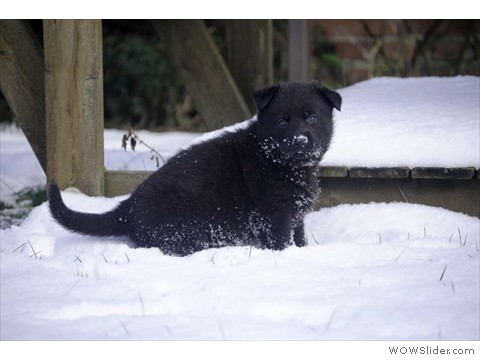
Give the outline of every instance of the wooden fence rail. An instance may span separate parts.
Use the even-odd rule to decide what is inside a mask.
[[[432,206],[441,207],[475,216],[480,218],[480,187],[479,172],[474,168],[412,168],[357,168],[337,167],[322,167],[319,176],[319,181],[322,191],[317,208],[335,206],[341,204],[353,204],[375,202],[401,202],[423,204]],[[146,171],[107,171],[105,175],[105,196],[116,196],[130,193],[153,172]]]

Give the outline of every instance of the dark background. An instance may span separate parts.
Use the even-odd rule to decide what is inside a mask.
[[[480,20],[313,20],[309,22],[310,36],[310,75],[312,79],[319,79],[332,88],[339,88],[377,76],[435,76],[480,75]],[[138,128],[154,130],[181,130],[202,131],[202,121],[171,61],[161,40],[147,20],[103,20],[104,91],[105,128],[124,128],[128,122]],[[287,20],[273,20],[274,81],[286,81],[288,69],[287,42]],[[225,57],[225,20],[205,20],[206,24],[223,56]],[[0,94],[0,123],[13,122],[14,118],[4,98]],[[42,42],[42,20],[29,20],[40,42]]]

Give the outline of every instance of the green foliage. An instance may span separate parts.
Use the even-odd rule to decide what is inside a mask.
[[[44,187],[33,187],[29,188],[25,188],[20,191],[13,194],[14,196],[13,203],[7,203],[0,200],[0,229],[8,228],[12,225],[18,225],[26,218],[33,208],[42,204],[47,200],[47,194]]]
[[[343,63],[337,52],[335,45],[329,41],[319,27],[313,27],[311,35],[312,46],[311,69],[314,78],[321,80],[329,86],[336,88],[344,86],[345,84],[343,73]]]
[[[17,193],[17,201],[16,199],[17,204],[21,205],[28,208],[33,208],[42,204],[47,200],[47,195],[45,187],[34,187],[32,188],[25,188],[18,192]]]
[[[106,127],[123,127],[127,122],[142,127],[150,128],[174,122],[174,111],[173,106],[184,91],[176,77],[173,66],[165,49],[161,42],[136,34],[127,34],[125,35],[109,35],[104,38],[104,71],[105,119]]]
[[[274,81],[285,81],[288,76],[288,57],[287,44],[288,20],[273,20],[273,61]]]

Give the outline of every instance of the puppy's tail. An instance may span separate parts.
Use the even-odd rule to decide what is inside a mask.
[[[61,196],[60,190],[56,183],[52,181],[48,194],[50,211],[55,220],[63,227],[74,232],[90,235],[104,237],[129,235],[129,228],[127,216],[130,204],[130,199],[125,200],[115,209],[109,212],[101,214],[93,214],[77,212],[70,209],[65,205]]]

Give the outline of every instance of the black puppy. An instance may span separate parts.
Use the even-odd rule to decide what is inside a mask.
[[[231,245],[248,245],[277,250],[283,249],[293,242],[298,246],[305,246],[303,223],[304,215],[310,210],[319,190],[315,172],[317,166],[330,144],[333,128],[332,117],[333,107],[340,111],[341,99],[339,94],[315,82],[279,84],[254,92],[253,96],[258,110],[257,117],[244,128],[197,144],[179,153],[153,174],[132,193],[131,197],[120,203],[116,209],[103,214],[90,214],[75,212],[65,206],[57,185],[52,183],[49,192],[49,202],[52,215],[64,227],[75,232],[102,237],[115,236],[128,236],[138,247],[157,247],[166,254],[184,256],[203,249]]]

